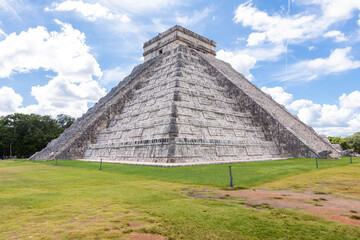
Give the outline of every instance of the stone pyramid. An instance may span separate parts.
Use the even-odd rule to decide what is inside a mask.
[[[339,152],[312,129],[290,113],[283,107],[237,72],[227,63],[215,58],[216,43],[180,26],[174,26],[144,44],[144,63],[135,67],[130,75],[124,79],[58,138],[49,143],[45,149],[33,155],[30,159],[39,160],[70,159],[98,160],[119,162],[178,163],[198,163],[277,159],[293,157],[340,157]]]

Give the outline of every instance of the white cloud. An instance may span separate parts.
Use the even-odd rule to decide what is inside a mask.
[[[100,81],[101,84],[106,84],[114,82],[118,82],[122,81],[125,77],[129,75],[134,66],[132,65],[129,66],[124,68],[119,66],[112,69],[110,69],[104,70],[104,72],[103,76]]]
[[[360,128],[360,114],[356,114],[354,118],[348,122],[350,130],[351,129],[356,129],[356,132],[358,132]]]
[[[97,102],[99,98],[105,95],[105,90],[99,87],[96,81],[92,80],[91,76],[88,76],[87,79],[82,79],[80,83],[76,84],[71,78],[67,78],[64,76],[58,76],[53,79],[43,86],[36,86],[32,87],[31,95],[38,101],[38,105],[31,105],[19,109],[18,111],[26,113],[48,114],[49,115],[56,116],[59,114],[68,114],[75,117],[80,117],[88,108],[87,106],[88,102]]]
[[[344,33],[341,32],[336,30],[334,30],[332,31],[326,32],[323,36],[326,38],[334,38],[336,42],[340,42],[349,40],[345,37]]]
[[[240,54],[234,54],[233,52],[229,52],[222,50],[221,50],[217,52],[217,58],[227,62],[231,64],[234,69],[243,74],[244,74],[247,79],[252,80],[253,78],[252,74],[248,71],[253,68],[254,68],[256,62],[255,58],[246,54],[238,53]]]
[[[271,95],[274,100],[281,104],[285,106],[289,104],[293,101],[293,97],[292,94],[286,93],[282,87],[276,87],[272,88],[262,87],[261,90],[266,93]]]
[[[292,15],[289,14],[290,8],[290,0],[288,2],[288,12],[284,16],[284,10],[270,14],[266,11],[263,11],[254,6],[252,1],[249,0],[244,3],[239,4],[235,11],[233,21],[251,29],[252,31],[247,38],[247,47],[240,50],[232,51],[233,55],[245,54],[254,58],[256,62],[263,61],[277,61],[286,52],[286,72],[275,76],[282,81],[309,81],[319,77],[354,69],[359,67],[360,62],[352,59],[350,52],[351,48],[335,49],[328,58],[319,58],[312,60],[305,60],[293,65],[288,66],[288,53],[292,53],[289,46],[313,39],[321,37],[333,38],[335,42],[341,42],[349,40],[344,33],[330,29],[340,21],[345,21],[352,18],[355,11],[360,10],[360,1],[326,0],[314,0],[294,1],[295,4],[302,5],[306,5],[306,11],[301,11]],[[315,50],[316,46],[309,46],[309,51]],[[247,69],[255,68],[255,63],[253,66]]]
[[[89,53],[90,49],[85,43],[85,38],[84,34],[77,30],[72,28],[71,24],[64,24],[57,20],[61,27],[61,32],[47,32],[46,28],[39,26],[35,28],[29,28],[26,32],[24,31],[19,34],[12,33],[7,36],[6,39],[0,42],[0,78],[8,77],[12,74],[18,72],[27,72],[41,68],[54,71],[64,75],[79,75],[87,73],[100,77],[102,73],[98,63],[93,56]]]
[[[331,23],[338,21],[349,19],[353,17],[352,13],[356,10],[360,10],[360,1],[356,0],[306,0],[302,2],[299,3],[308,4],[316,4],[320,6],[322,10],[323,14],[323,19],[325,19]]]
[[[276,61],[280,55],[286,51],[286,46],[279,44],[277,45],[270,45],[262,47],[249,48],[241,49],[243,50],[227,51],[222,49],[217,52],[216,57],[222,60],[231,64],[234,69],[243,74],[244,74],[247,79],[252,80],[254,76],[250,72],[250,70],[256,67],[255,64],[260,61]]]
[[[323,104],[322,107],[321,112],[321,116],[317,121],[316,125],[323,127],[340,126],[346,126],[346,122],[352,115],[353,110],[349,109],[340,107],[340,108],[336,105]]]
[[[311,100],[301,99],[299,100],[293,101],[292,103],[288,105],[288,109],[292,110],[297,111],[297,115],[303,122],[307,124],[311,124],[315,122],[321,115],[321,105],[317,104],[314,104]]]
[[[271,44],[273,45],[265,45],[261,47],[248,48],[242,49],[244,50],[237,51],[237,53],[246,54],[253,57],[258,61],[277,61],[280,55],[286,52],[286,46],[282,44],[275,44],[277,45]]]
[[[290,39],[297,40],[309,38],[314,34],[319,31],[319,29],[315,29],[313,23],[315,19],[315,15],[297,15],[290,17],[283,17],[278,14],[270,16],[265,12],[253,7],[251,0],[247,2],[239,5],[235,12],[234,23],[241,23],[243,26],[250,27],[258,32],[250,33],[248,40],[248,46],[256,46],[266,41],[278,44]],[[308,27],[313,25],[313,28]]]
[[[241,49],[243,50],[227,51],[222,49],[218,51],[216,57],[222,60],[231,64],[234,69],[243,74],[250,80],[252,80],[253,76],[249,71],[257,66],[254,65],[259,61],[276,61],[280,55],[286,51],[286,46],[279,44],[277,45],[270,45],[262,47],[249,48]]]
[[[322,76],[342,72],[349,70],[356,69],[360,67],[360,61],[352,60],[352,56],[349,55],[352,47],[347,47],[340,49],[336,49],[332,52],[328,58],[319,58],[311,60],[307,60],[299,62],[289,67],[288,73],[284,73],[279,76],[281,81],[292,81],[296,80],[303,81],[309,81]]]
[[[13,113],[17,111],[18,109],[22,104],[23,98],[18,94],[11,88],[4,86],[0,88],[0,116],[1,116]]]
[[[265,41],[266,39],[266,34],[257,32],[253,32],[255,33],[251,33],[248,38],[247,43],[248,41],[247,46],[256,46]]]
[[[85,43],[85,35],[79,31],[73,28],[70,24],[66,24],[56,21],[61,27],[61,32],[49,32],[43,27],[39,26],[35,28],[31,28],[19,34],[11,33],[2,41],[0,41],[0,77],[7,78],[14,74],[21,72],[24,73],[40,69],[50,70],[58,74],[44,86],[33,86],[31,94],[38,100],[38,105],[33,105],[19,109],[23,112],[56,115],[59,113],[65,113],[74,116],[80,116],[87,108],[87,102],[96,102],[99,98],[105,94],[105,90],[99,87],[97,81],[92,77],[101,78],[102,72],[96,60],[90,53],[90,48]]]
[[[6,33],[1,30],[3,29],[0,29],[0,42],[6,38],[8,36],[5,34]],[[0,23],[1,25],[1,21]]]
[[[360,110],[360,91],[354,91],[348,95],[344,94],[341,97],[340,95],[339,102],[341,107],[353,110]]]
[[[315,50],[317,48],[314,46],[309,46],[308,49],[310,51]]]
[[[296,113],[300,120],[307,124],[311,125],[318,133],[330,136],[345,136],[359,131],[360,127],[360,91],[355,91],[349,94],[344,94],[339,97],[339,106],[334,104],[333,105],[325,104],[321,105],[307,99],[301,99],[293,101],[293,97],[292,94],[285,92],[282,87],[277,87],[271,88],[263,87],[262,90],[272,96],[274,100],[286,106],[286,108]]]
[[[339,21],[350,19],[354,11],[360,9],[360,1],[326,0],[306,0],[297,2],[297,4],[312,5],[318,5],[321,9],[321,14],[314,12],[313,14],[309,14],[309,12],[301,12],[295,15],[283,17],[280,13],[276,13],[271,16],[266,12],[260,10],[253,6],[252,1],[251,0],[239,5],[235,11],[235,15],[233,19],[234,23],[240,23],[244,26],[256,31],[250,34],[248,38],[248,46],[256,46],[266,42],[278,44],[285,41],[300,42],[320,36],[333,24]],[[339,40],[342,40],[341,36],[337,36]]]
[[[45,11],[74,11],[80,14],[90,21],[95,21],[99,19],[103,19],[112,20],[119,19],[122,23],[127,23],[131,21],[127,15],[123,14],[119,14],[111,12],[108,8],[103,6],[98,3],[93,4],[87,3],[82,2],[84,1],[74,1],[68,0],[61,3],[54,3],[52,4],[52,8],[45,8]]]
[[[197,24],[209,16],[210,13],[214,11],[213,10],[212,8],[206,8],[202,11],[195,11],[191,17],[187,16],[180,16],[180,15],[177,11],[176,16],[176,22],[180,24],[185,27],[189,27],[193,26]]]

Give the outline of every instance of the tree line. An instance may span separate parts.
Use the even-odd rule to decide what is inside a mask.
[[[344,150],[348,149],[352,149],[356,152],[360,152],[360,132],[358,132],[350,136],[344,137],[328,137],[328,138],[332,144],[340,144],[343,149]]]
[[[0,117],[0,148],[1,152],[0,158],[4,158],[9,156],[28,157],[38,151],[42,150],[51,140],[56,138],[67,128],[71,126],[75,119],[67,115],[62,114],[57,116],[55,119],[47,115],[43,116],[35,114],[29,114],[15,113],[9,115]]]

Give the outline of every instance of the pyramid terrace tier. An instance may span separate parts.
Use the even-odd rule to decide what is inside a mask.
[[[111,134],[112,135],[132,136],[130,132],[137,132],[136,137],[145,138],[150,136],[146,133],[150,133],[152,128],[154,129],[152,135],[159,134],[166,134],[167,129],[171,123],[176,121],[178,128],[177,132],[180,134],[187,134],[205,136],[226,135],[230,137],[243,136],[247,132],[259,132],[263,133],[261,127],[251,125],[249,122],[245,123],[238,122],[234,122],[230,121],[226,123],[219,120],[213,121],[194,119],[190,119],[186,118],[182,119],[171,118],[169,115],[168,118],[163,118],[162,120],[158,120],[154,121],[150,119],[146,121],[142,121],[134,125],[124,127],[125,123],[121,121],[115,124],[110,124],[108,128],[99,131],[98,139],[109,139]],[[107,137],[102,136],[107,134]],[[258,134],[262,136],[264,134]]]
[[[217,139],[220,140],[235,139],[242,142],[265,142],[265,136],[261,128],[241,125],[234,126],[230,125],[224,126],[214,124],[212,125],[207,125],[206,122],[198,121],[189,121],[187,119],[185,123],[179,121],[176,131],[172,132],[177,136],[187,138]],[[163,124],[159,123],[155,125],[148,125],[143,127],[122,129],[114,128],[103,130],[99,133],[96,142],[97,146],[115,143],[117,144],[123,142],[140,140],[139,141],[151,139],[155,139],[169,136],[171,121],[164,121]],[[93,143],[88,146],[94,145]]]
[[[180,138],[172,139],[169,138],[165,139],[157,139],[129,142],[117,145],[109,143],[106,147],[94,145],[85,152],[85,159],[98,159],[114,161],[154,162],[161,163],[170,163],[174,162],[178,163],[199,162],[213,162],[233,160],[272,159],[290,157],[279,153],[277,146],[273,143],[269,142],[255,143],[251,143],[232,141],[225,141],[213,139],[196,139]]]

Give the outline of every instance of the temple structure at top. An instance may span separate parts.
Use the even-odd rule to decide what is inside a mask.
[[[145,62],[165,52],[175,48],[180,44],[196,50],[205,54],[216,56],[216,43],[212,40],[208,39],[185,28],[177,25],[162,33],[159,34],[155,37],[144,43],[144,52],[143,54]]]

